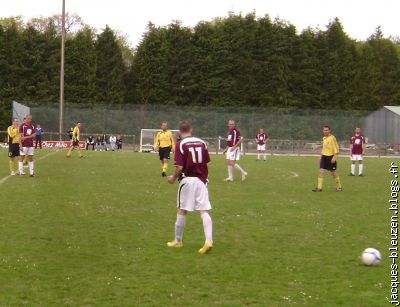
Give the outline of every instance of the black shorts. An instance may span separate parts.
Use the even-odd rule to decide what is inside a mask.
[[[320,168],[323,169],[331,171],[333,171],[337,169],[337,162],[333,163],[331,161],[333,157],[334,156],[326,156],[322,155],[320,161]]]
[[[72,143],[73,148],[74,147],[78,147],[79,145],[79,141],[77,140],[73,140]]]
[[[13,144],[9,145],[9,151],[8,156],[11,158],[20,156],[20,149],[19,144]]]
[[[166,159],[170,159],[170,157],[171,147],[165,147],[163,148],[159,148],[159,154],[160,160]]]

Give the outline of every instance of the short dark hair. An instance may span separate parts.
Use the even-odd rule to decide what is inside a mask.
[[[191,130],[191,126],[189,122],[187,121],[181,121],[179,124],[179,131],[183,133],[186,133],[190,131]]]
[[[326,125],[324,125],[323,128],[329,128],[327,129],[331,130],[330,126]]]

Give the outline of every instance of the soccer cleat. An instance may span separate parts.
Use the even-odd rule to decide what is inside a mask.
[[[33,174],[30,174],[30,177],[35,177],[35,173],[31,173]]]
[[[340,188],[336,188],[336,192],[342,192],[343,190],[341,187]]]
[[[23,172],[19,172],[18,174],[19,176],[23,176],[27,173]]]
[[[245,181],[248,174],[249,173],[246,172],[242,173],[242,181]]]
[[[200,251],[197,251],[201,254],[206,254],[210,252],[212,250],[213,246],[213,242],[211,241],[206,241],[203,247],[198,250]]]
[[[355,176],[355,174],[351,173],[350,172],[349,176]]]
[[[316,188],[312,189],[313,192],[322,192],[322,189]]]
[[[161,177],[166,177],[166,175],[167,177],[166,172],[163,171],[161,175],[163,176]]]
[[[167,242],[167,245],[168,247],[181,248],[183,247],[183,242],[178,242],[175,240],[174,240],[170,242]]]
[[[233,182],[233,179],[228,177],[229,178],[225,178],[224,181],[227,182]]]

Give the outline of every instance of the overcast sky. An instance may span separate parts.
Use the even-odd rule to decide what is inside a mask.
[[[113,29],[118,30],[127,35],[133,46],[137,45],[150,20],[158,26],[168,25],[172,20],[181,20],[185,26],[193,26],[201,20],[210,20],[214,17],[226,16],[229,11],[245,14],[254,11],[259,16],[269,14],[273,19],[278,16],[294,24],[299,31],[310,26],[324,29],[327,23],[335,17],[339,17],[347,33],[353,38],[360,40],[364,40],[372,34],[377,26],[381,24],[384,36],[400,36],[400,0],[332,0],[328,1],[320,0],[185,0],[144,0],[140,1],[128,0],[66,0],[66,11],[80,15],[86,23],[101,30],[107,24]],[[7,17],[21,15],[27,20],[33,17],[48,16],[61,12],[61,6],[62,0],[0,0],[0,17]]]

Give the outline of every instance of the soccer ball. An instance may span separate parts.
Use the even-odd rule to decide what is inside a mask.
[[[369,266],[374,266],[378,265],[381,261],[382,257],[381,258],[381,253],[376,249],[372,248],[368,248],[364,250],[361,256],[361,260],[364,265]]]

